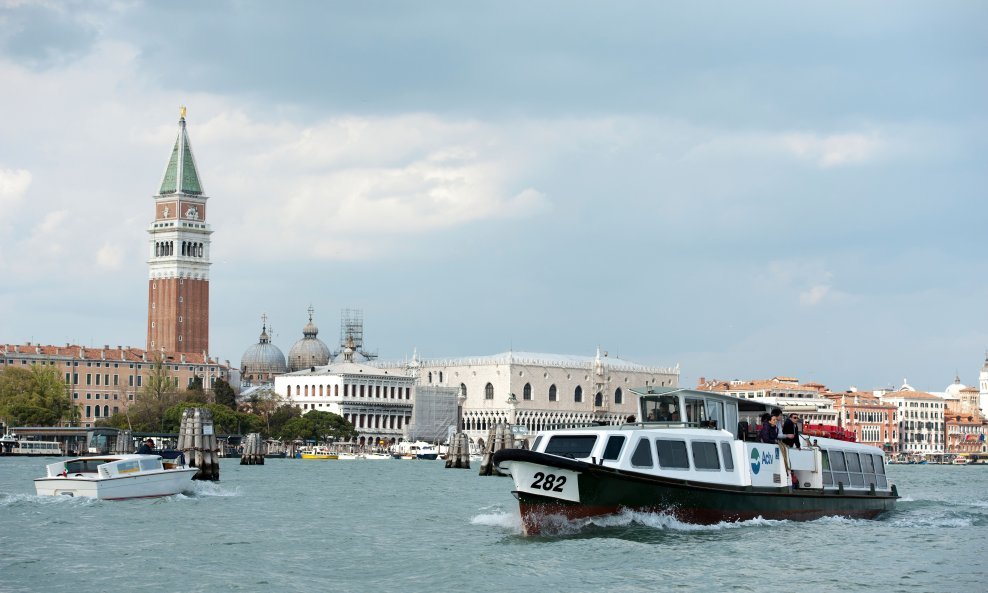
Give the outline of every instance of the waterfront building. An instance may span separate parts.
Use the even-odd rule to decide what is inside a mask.
[[[775,376],[771,379],[729,380],[707,379],[703,377],[699,379],[697,389],[728,394],[741,399],[753,399],[777,406],[786,414],[794,412],[800,413],[805,424],[841,425],[837,411],[834,407],[834,402],[826,396],[827,390],[825,385],[818,383],[800,383],[796,377]]]
[[[871,393],[851,390],[838,394],[829,394],[825,396],[832,401],[841,426],[847,430],[853,431],[858,442],[883,448],[888,456],[897,456],[899,451],[899,441],[897,417],[897,407],[880,399]]]
[[[419,359],[415,352],[410,362],[374,362],[375,366],[384,370],[404,370],[408,375],[417,377],[418,385],[452,387],[463,397],[462,413],[465,432],[475,441],[486,439],[490,428],[501,422],[522,427],[530,434],[555,425],[600,422],[617,425],[637,413],[637,399],[629,389],[656,386],[678,386],[679,368],[652,367],[609,356],[598,349],[596,357],[511,351],[489,356],[442,359]]]
[[[885,393],[881,397],[882,402],[896,407],[896,420],[900,437],[899,448],[901,454],[922,456],[933,455],[942,455],[945,451],[944,437],[945,433],[944,421],[945,401],[942,397],[930,393],[917,391],[905,381],[898,390]]]
[[[945,413],[945,450],[947,454],[962,455],[988,453],[988,424],[979,409],[964,404],[960,401],[948,401]],[[971,388],[965,388],[975,395],[979,393],[977,389]]]
[[[980,387],[979,392],[979,407],[982,414],[988,415],[988,352],[986,352],[986,358],[979,375],[979,383]]]
[[[161,356],[164,368],[176,389],[188,389],[198,377],[206,390],[213,387],[218,379],[230,382],[230,364],[195,353],[170,353],[150,352],[136,348],[119,346],[115,347],[92,348],[75,345],[56,346],[27,343],[22,345],[0,343],[0,368],[9,367],[27,368],[33,364],[54,366],[68,386],[71,400],[79,410],[77,425],[84,427],[93,427],[96,421],[124,411],[131,405],[152,371],[156,356]]]
[[[328,364],[330,360],[330,350],[326,344],[317,338],[319,330],[313,322],[314,309],[310,306],[308,310],[308,322],[303,329],[303,338],[297,341],[290,350],[288,356],[288,372],[294,372],[309,368],[313,366],[323,366]]]
[[[257,385],[272,384],[275,376],[286,373],[288,369],[285,357],[281,350],[271,342],[267,330],[267,316],[262,314],[262,330],[257,343],[249,347],[243,354],[240,365],[241,375],[241,387],[245,388]]]
[[[184,107],[181,107],[178,134],[155,199],[155,217],[149,228],[147,350],[201,355],[204,359],[209,349],[209,280],[211,228],[206,221],[206,197],[187,133]]]
[[[411,420],[415,386],[415,379],[400,371],[383,369],[352,361],[354,350],[349,344],[343,351],[339,360],[323,366],[315,366],[274,377],[274,391],[282,402],[300,407],[303,414],[315,410],[334,413],[351,422],[359,433],[355,445],[393,444],[403,439],[405,429]]]

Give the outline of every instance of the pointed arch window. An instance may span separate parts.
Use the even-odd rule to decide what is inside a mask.
[[[603,396],[602,392],[598,392],[595,394],[594,403],[595,407],[602,407],[603,405]]]
[[[494,389],[492,383],[488,382],[485,387],[485,400],[494,400]]]
[[[551,402],[553,402],[557,401],[557,389],[556,387],[553,383],[549,388],[548,395],[550,403]]]
[[[523,389],[523,400],[532,400],[532,389],[530,383],[526,383]]]
[[[574,402],[579,403],[583,402],[583,391],[582,386],[577,385],[574,391]]]
[[[614,403],[617,405],[623,404],[623,390],[619,387],[615,390],[614,399]]]
[[[465,384],[463,383],[460,384],[460,389],[463,396],[466,397],[467,395],[467,388]]]

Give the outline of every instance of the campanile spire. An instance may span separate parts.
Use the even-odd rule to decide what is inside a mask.
[[[149,287],[147,345],[148,351],[208,353],[210,238],[212,231],[206,220],[206,203],[208,198],[204,193],[186,127],[186,109],[183,105],[180,110],[177,137],[156,196],[154,220],[149,227]]]

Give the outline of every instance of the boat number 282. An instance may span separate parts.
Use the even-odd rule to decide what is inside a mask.
[[[545,474],[542,472],[536,472],[533,477],[535,478],[530,487],[534,489],[541,489],[547,491],[563,492],[563,487],[568,479],[564,476],[557,476],[554,474]]]

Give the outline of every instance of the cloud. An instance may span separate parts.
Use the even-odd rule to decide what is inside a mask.
[[[32,178],[30,171],[21,169],[0,169],[0,224],[10,219],[8,212],[23,198],[31,184]]]
[[[865,163],[875,158],[884,148],[884,141],[875,134],[855,133],[849,133],[822,135],[803,133],[793,133],[784,135],[781,139],[785,146],[791,153],[799,158],[811,161],[823,168]]]
[[[847,295],[834,288],[834,275],[821,261],[789,259],[769,262],[768,268],[758,279],[759,284],[774,292],[793,298],[803,307],[815,307],[825,303],[843,300]]]
[[[806,306],[813,306],[818,304],[823,301],[831,290],[831,286],[824,284],[811,286],[811,288],[799,294],[799,303]]]
[[[118,246],[108,243],[104,243],[97,253],[96,263],[102,268],[109,270],[116,270],[121,268],[122,259],[122,255]]]

